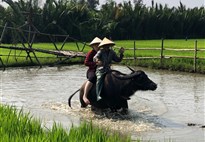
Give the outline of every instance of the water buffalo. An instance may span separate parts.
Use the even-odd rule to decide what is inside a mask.
[[[134,93],[139,90],[145,91],[148,90],[156,90],[157,86],[158,85],[148,78],[148,77],[145,73],[145,72],[140,70],[136,71],[128,67],[132,72],[133,73],[128,74],[124,74],[118,71],[114,70],[109,71],[106,75],[104,80],[104,84],[101,95],[101,99],[97,102],[95,86],[94,84],[89,94],[88,93],[88,98],[90,102],[90,105],[101,109],[110,108],[111,110],[122,109],[120,108],[127,109],[128,109],[128,104],[127,102]],[[71,98],[79,91],[80,91],[80,97],[81,107],[85,107],[87,106],[84,102],[82,98],[83,98],[85,83],[84,83],[79,90],[76,91],[76,92],[69,97],[68,102],[68,103],[71,108]]]

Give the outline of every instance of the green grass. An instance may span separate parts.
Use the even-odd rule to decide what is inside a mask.
[[[27,66],[38,65],[38,63],[33,53],[30,53],[33,63],[29,60],[31,59],[27,57],[27,53],[24,51],[16,50],[4,49],[0,48],[0,57],[2,58],[3,62],[6,66]],[[35,52],[35,53],[39,60],[42,65],[52,65],[61,60],[66,58],[60,57],[55,56],[57,55],[48,54],[39,52]],[[33,49],[34,48],[49,50],[56,50],[54,45],[51,43],[34,43],[33,45]],[[70,50],[77,51],[78,49],[75,43],[66,43],[64,48],[62,49],[65,50]],[[84,59],[80,58],[75,59],[69,60],[66,63],[70,64],[75,63],[82,63]],[[56,45],[60,50],[61,46],[61,43],[57,43]],[[79,44],[80,51],[82,47],[83,49],[83,44]],[[21,47],[22,47],[21,43],[14,46]],[[9,46],[11,45],[5,44],[3,45],[5,46]],[[9,55],[9,52],[11,56],[7,56]],[[0,64],[1,66],[1,62]]]
[[[138,57],[141,56],[160,56],[161,50],[156,50],[155,51],[154,48],[159,48],[161,49],[162,41],[163,40],[140,40],[135,42],[136,48],[153,48],[153,49],[153,50],[137,50],[136,53]],[[197,40],[198,49],[205,49],[205,39],[191,39],[189,40],[164,40],[164,48],[181,49],[194,49],[195,45],[195,41]],[[177,54],[181,56],[192,55],[192,57],[194,52],[176,51],[166,51],[165,49],[165,55],[169,54],[170,55],[175,55]],[[120,46],[127,48],[133,48],[134,46],[134,41],[116,41],[117,44],[115,45]],[[204,57],[205,59],[205,55],[204,52],[200,51],[198,57]],[[126,51],[125,55],[127,54],[128,56],[131,55],[133,56],[133,51]]]
[[[172,56],[184,56],[189,57],[192,59],[186,58],[177,58],[163,59],[163,63],[161,65],[160,59],[138,59],[135,61],[132,60],[128,61],[126,60],[121,63],[131,65],[136,65],[145,67],[161,69],[175,70],[193,72],[194,70],[193,66],[194,51],[174,51],[166,50],[167,48],[176,49],[195,49],[195,41],[197,40],[197,49],[205,49],[205,39],[192,39],[185,40],[181,39],[177,40],[171,40],[167,39],[163,41],[165,50],[163,55],[167,57]],[[7,55],[1,57],[4,63],[8,66],[20,66],[39,65],[34,56],[31,52],[30,54],[33,61],[33,65],[29,59],[30,58],[25,58],[27,55],[25,51],[12,51],[11,54],[12,56],[7,59],[10,50],[0,48],[0,55]],[[136,52],[136,57],[157,57],[159,58],[161,54],[161,50],[155,50],[155,48],[161,49],[162,40],[136,40],[135,43],[137,49]],[[44,65],[54,64],[54,63],[59,61],[59,58],[56,58],[56,55],[52,55],[43,53],[36,52],[36,54],[39,59],[41,64]],[[197,59],[197,72],[201,73],[205,73],[204,65],[205,65],[205,51],[198,51],[196,56],[203,59]],[[134,40],[122,40],[120,41],[115,41],[117,47],[125,47],[125,49],[132,48],[134,47]],[[54,45],[51,43],[34,43],[32,48],[37,48],[51,50],[56,50]],[[72,42],[67,42],[63,48],[63,50],[70,50],[77,51],[78,49],[76,43]],[[65,64],[79,63],[83,63],[84,58],[78,58],[76,59],[72,59],[65,62]],[[125,58],[134,56],[133,50],[125,50]],[[85,46],[83,53],[87,53],[91,49],[89,46]],[[150,48],[154,50],[138,50],[138,48]],[[56,43],[57,48],[60,49],[62,44],[63,43]],[[84,45],[81,43],[78,44],[81,51]],[[118,48],[114,48],[117,53]],[[4,46],[9,46],[8,44]],[[20,44],[17,46],[21,46]]]
[[[138,59],[135,61],[124,61],[123,64],[130,65],[135,65],[152,68],[161,69],[175,70],[179,71],[194,72],[194,51],[174,51],[166,50],[167,48],[172,49],[195,49],[195,43],[196,39],[190,39],[188,40],[164,40],[164,54],[162,54],[166,57],[175,56],[190,57],[188,58],[172,58],[166,59],[164,58],[162,63],[161,65],[160,59]],[[161,49],[162,41],[163,40],[141,40],[135,42],[136,48],[145,48],[154,49],[152,50],[136,50],[136,57],[157,57],[159,58],[161,54],[161,50],[153,50],[156,48],[157,48]],[[204,68],[205,62],[205,51],[198,51],[196,56],[202,59],[197,59],[196,72],[201,73],[205,73],[205,66]],[[117,45],[120,46],[127,48],[133,48],[134,46],[134,41],[116,41]],[[200,49],[205,49],[205,40],[203,39],[197,39],[197,48]],[[129,50],[125,52],[125,57],[133,57],[134,55],[133,50]]]
[[[114,132],[112,132],[108,130],[102,129],[96,126],[93,126],[92,122],[84,122],[78,127],[76,127],[72,126],[69,133],[59,124],[54,123],[52,128],[50,129],[43,129],[40,120],[32,118],[29,113],[23,113],[22,108],[19,112],[15,107],[2,105],[0,104],[0,142],[91,142],[89,141],[96,142],[130,142],[131,140],[129,136],[123,135],[123,137],[120,133]]]

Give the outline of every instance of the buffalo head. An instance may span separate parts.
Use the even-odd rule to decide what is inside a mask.
[[[156,90],[157,88],[157,84],[155,83],[150,79],[148,77],[145,73],[144,71],[140,70],[136,71],[132,69],[129,67],[128,67],[132,72],[131,74],[125,75],[116,75],[114,76],[121,80],[129,81],[130,82],[130,86],[133,86],[130,88],[135,89],[132,91],[143,90],[141,91],[152,90]]]

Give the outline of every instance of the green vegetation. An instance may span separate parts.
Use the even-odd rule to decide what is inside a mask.
[[[60,125],[55,124],[54,122],[52,129],[43,129],[41,126],[40,120],[34,119],[28,115],[30,114],[29,113],[25,114],[23,114],[22,108],[19,112],[16,108],[9,106],[5,106],[0,104],[0,134],[1,136],[0,141],[3,142],[20,142],[24,141],[25,142],[90,142],[88,141],[97,142],[127,142],[131,141],[130,137],[123,135],[123,136],[118,133],[114,133],[109,131],[110,130],[105,130],[92,125],[92,123],[83,123],[78,127],[71,126],[70,133],[69,133]]]
[[[29,66],[38,65],[38,63],[33,53],[31,52],[29,55],[31,56],[33,63],[30,60],[27,56],[27,55],[26,51],[17,50],[13,50],[0,48],[0,57],[1,57],[3,62],[5,65],[6,66],[14,66],[12,67],[21,66]],[[61,60],[66,58],[60,57],[59,57],[56,55],[48,54],[39,52],[35,52],[35,53],[39,60],[42,65],[52,65]],[[33,45],[33,49],[34,48],[49,50],[56,50],[54,45],[51,43],[34,43]],[[76,44],[73,42],[68,42],[70,43],[66,43],[64,48],[62,49],[65,50],[69,50],[78,51]],[[72,59],[67,61],[66,63],[70,64],[77,63],[82,63],[84,59],[82,58],[74,58]],[[61,47],[62,43],[58,43],[55,45],[59,48]],[[18,47],[22,47],[22,45],[20,44],[15,44],[17,45],[12,45]],[[10,44],[3,44],[1,45],[7,46],[11,46]],[[83,44],[79,44],[80,48],[84,47],[83,46]],[[9,52],[11,56],[9,57],[8,58]],[[90,46],[89,48],[86,49],[90,49]],[[1,66],[1,61],[0,64]]]
[[[194,52],[196,41],[196,39],[182,40],[183,39],[179,40],[164,40],[164,48],[163,55],[164,57],[161,63],[160,56],[161,54],[162,40],[137,40],[135,44],[136,46],[136,61],[131,60],[133,61],[128,60],[124,61],[123,64],[130,65],[135,65],[152,68],[173,70],[177,71],[194,72],[194,58],[195,54]],[[205,62],[205,40],[203,39],[197,39],[197,49],[203,49],[203,51],[197,51],[196,70],[196,72],[201,73],[205,73],[205,66],[204,68]],[[132,41],[121,41],[117,42],[118,47],[119,46],[123,46],[127,48],[133,48],[134,46],[134,42]],[[134,53],[133,50],[129,50],[125,52],[125,58],[128,57],[134,57]],[[152,59],[144,59],[139,57],[155,57]],[[150,49],[148,50],[138,50],[141,48],[145,48]],[[181,50],[179,49],[187,49],[192,50],[194,51],[189,51]],[[182,57],[187,57],[185,58],[180,58]],[[170,49],[171,50],[166,50],[166,49]],[[160,50],[156,50],[156,48],[158,49]],[[178,50],[173,50],[176,49]]]
[[[34,42],[33,48],[50,49],[56,50],[51,42],[57,42],[57,47],[60,49],[62,41],[67,37],[64,50],[73,50],[77,51],[76,44],[73,42],[77,39],[83,41],[91,41],[95,36],[112,38],[116,42],[118,46],[122,46],[128,48],[134,48],[133,39],[137,39],[136,44],[136,60],[123,61],[122,64],[135,65],[153,68],[175,70],[193,72],[205,73],[204,59],[205,57],[204,51],[198,51],[197,56],[196,65],[194,59],[195,55],[193,51],[176,51],[166,50],[166,48],[183,49],[194,49],[195,43],[194,37],[198,39],[198,49],[204,49],[204,39],[205,27],[205,7],[186,8],[181,1],[177,7],[170,7],[152,1],[152,6],[148,7],[144,5],[142,0],[138,0],[133,3],[124,1],[123,3],[117,4],[112,0],[108,0],[101,7],[97,9],[98,4],[98,0],[60,0],[56,1],[52,0],[47,1],[40,6],[40,0],[29,1],[21,0],[14,2],[10,0],[3,0],[9,5],[7,8],[0,6],[0,33],[3,38],[1,39],[1,43],[10,43],[15,44],[33,40]],[[30,53],[33,63],[24,51],[12,51],[9,60],[7,56],[11,50],[5,49],[0,49],[0,56],[6,66],[25,66],[38,65],[37,61],[32,53]],[[62,61],[64,58],[60,57],[56,58],[56,55],[50,55],[43,53],[36,53],[36,54],[42,65],[52,65]],[[159,39],[161,38],[165,38],[164,45],[163,59],[159,60],[162,51],[153,49],[155,48],[161,48],[161,40],[148,40],[151,39]],[[82,63],[84,59],[80,58],[74,58],[66,61],[65,64]],[[134,52],[126,49],[125,57],[134,57]],[[32,11],[33,13],[32,17],[25,17],[24,12],[26,11]],[[155,59],[138,59],[141,57],[155,57]],[[138,50],[138,48],[154,48],[151,50]],[[187,56],[190,58],[185,58],[173,57],[171,56]],[[33,33],[28,30],[35,31],[37,28],[39,32]],[[4,25],[8,26],[3,34]],[[14,29],[13,27],[21,27],[21,30]],[[86,53],[90,48],[86,47],[84,51]],[[80,48],[81,50],[84,44],[80,43]],[[187,40],[181,40],[178,38],[184,38]],[[180,40],[166,40],[168,39],[178,39]],[[29,29],[29,23],[31,27]],[[36,27],[35,29],[32,24]]]
[[[107,0],[102,6],[98,6],[98,0],[48,0],[44,3],[40,0],[20,0],[14,2],[10,0],[3,0],[10,6],[6,8],[0,5],[0,34],[3,30],[3,26],[7,23],[7,27],[20,27],[25,24],[25,21],[30,18],[25,17],[25,12],[30,10],[31,5],[33,14],[32,16],[33,24],[40,32],[52,34],[70,35],[72,37],[84,41],[90,41],[94,36],[105,37],[105,36],[110,37],[115,40],[128,39],[149,39],[170,38],[174,39],[183,38],[204,38],[205,29],[204,24],[205,26],[205,8],[203,7],[188,8],[182,3],[175,7],[170,7],[157,3],[153,0],[152,2],[152,6],[148,7],[143,4],[143,0],[135,0],[134,3],[127,1],[118,4],[113,0]],[[14,30],[7,29],[2,42],[11,43],[15,43],[22,39],[22,36]],[[38,42],[50,42],[49,38],[46,38],[38,36],[36,37]],[[28,25],[21,28],[28,31]],[[59,38],[58,40],[64,40]]]
[[[164,49],[163,56],[167,58],[163,58],[162,63],[160,59],[162,40],[135,40],[136,52],[136,60],[124,60],[121,64],[131,65],[135,65],[152,68],[163,69],[182,71],[190,72],[194,72],[194,51],[187,51],[165,50],[168,49],[190,49],[194,50],[195,46],[196,39],[182,40],[170,40],[166,39],[168,40],[164,40]],[[12,51],[8,60],[7,56],[1,56],[3,61],[6,66],[18,66],[35,65],[39,65],[31,52],[30,55],[34,63],[32,64],[28,57],[26,58],[27,55],[25,51]],[[35,52],[42,65],[51,65],[60,60],[61,57],[56,58],[56,55],[47,54],[43,53]],[[197,51],[197,55],[196,66],[196,71],[200,73],[205,73],[205,51]],[[123,47],[126,49],[134,49],[134,40],[122,40],[120,41],[115,41],[117,47]],[[54,44],[50,43],[34,43],[32,48],[37,48],[51,50],[55,50]],[[76,44],[72,42],[67,42],[62,50],[69,50],[78,51]],[[62,63],[64,64],[83,63],[84,58],[74,58]],[[197,49],[205,49],[205,39],[197,39]],[[125,50],[125,58],[134,57],[134,50]],[[10,51],[9,49],[1,49],[0,47],[1,55],[8,55]],[[86,54],[91,48],[86,45],[83,51]],[[173,56],[187,57],[189,58],[168,58]],[[155,57],[152,59],[142,59],[139,57]],[[84,45],[81,43],[78,44],[81,51]],[[61,43],[57,43],[57,47],[61,47]],[[140,48],[144,48],[148,50],[140,50]],[[118,48],[114,48],[117,53]],[[9,46],[8,44],[4,46]],[[157,48],[159,50],[154,50]],[[17,45],[20,46],[22,45]]]

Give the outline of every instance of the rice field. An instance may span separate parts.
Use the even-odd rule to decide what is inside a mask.
[[[82,124],[78,127],[71,126],[73,127],[71,127],[69,132],[59,124],[54,123],[52,129],[42,128],[40,120],[39,120],[35,118],[31,117],[29,113],[23,113],[23,109],[19,110],[18,111],[15,107],[2,105],[0,103],[0,133],[1,137],[0,141],[3,142],[20,142],[24,141],[25,142],[90,142],[88,141],[97,142],[130,142],[131,140],[130,136],[123,135],[123,136],[119,133],[115,132],[111,132],[108,130],[102,129],[96,126],[93,126],[92,122],[82,122]]]
[[[161,53],[162,44],[162,40],[136,40],[135,43],[136,50],[135,54],[137,58],[137,60],[124,60],[121,64],[131,65],[135,65],[152,68],[163,69],[182,71],[194,72],[194,62],[195,52],[190,50],[194,50],[196,45],[198,50],[203,49],[203,51],[198,51],[196,57],[197,55],[196,66],[196,72],[205,73],[205,66],[204,68],[205,60],[205,39],[192,39],[184,40],[186,39],[171,40],[167,39],[163,41],[163,48],[166,50],[163,50],[163,56],[169,58],[164,58],[162,63],[160,59]],[[39,65],[31,52],[30,55],[33,61],[33,65],[27,56],[27,54],[25,51],[21,51],[5,49],[0,48],[0,57],[2,58],[3,62],[6,66],[20,66]],[[117,47],[123,47],[126,49],[124,54],[124,58],[134,57],[134,50],[129,50],[134,48],[134,40],[121,40],[119,41],[115,41],[116,44],[113,49],[117,52],[118,48],[114,48]],[[60,58],[55,55],[48,54],[37,52],[35,52],[39,60],[42,65],[49,65],[61,60]],[[88,53],[87,52],[92,49],[88,46],[84,46],[84,43],[79,43],[77,44],[73,42],[68,42],[63,46],[63,50],[70,50],[74,51],[83,50],[84,53]],[[60,49],[62,47],[62,43],[56,43],[56,45],[49,43],[34,43],[32,48],[36,48],[50,50],[56,50],[56,48]],[[63,63],[67,64],[78,63],[83,63],[84,58],[74,58]],[[152,59],[148,58],[142,59],[138,59],[140,57],[153,57]],[[178,51],[178,49],[188,49],[190,51],[180,50]],[[185,58],[177,58],[179,57],[187,57]],[[11,56],[8,58],[9,53]],[[21,46],[20,44],[15,46]],[[3,45],[6,46],[11,46],[9,45]],[[139,50],[141,49],[146,49],[144,50]]]

